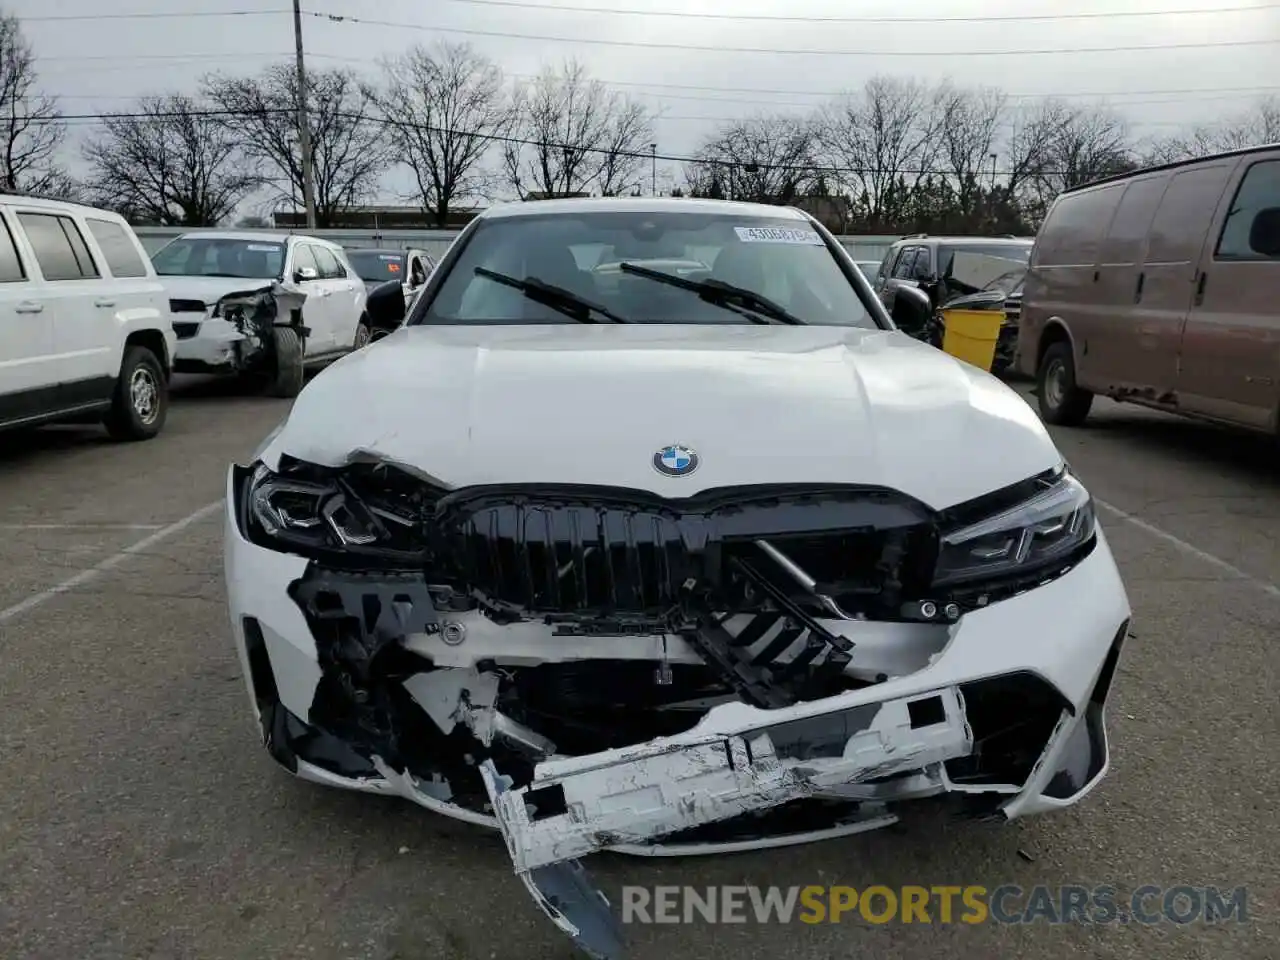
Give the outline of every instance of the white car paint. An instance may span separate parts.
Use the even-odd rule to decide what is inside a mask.
[[[218,300],[228,294],[259,289],[278,282],[306,297],[302,307],[303,322],[310,332],[304,342],[304,361],[309,363],[341,355],[355,347],[357,328],[364,313],[367,292],[340,245],[315,237],[282,233],[218,231],[201,230],[178,236],[171,244],[197,238],[280,245],[286,248],[281,270],[277,275],[251,278],[198,275],[166,275],[162,277],[171,301],[190,301],[204,304],[201,312],[175,312],[172,319],[184,333],[178,343],[178,368],[188,372],[234,372],[239,364],[237,345],[246,339],[232,322],[210,316]],[[319,248],[334,256],[345,276],[299,279],[296,275],[300,258]],[[152,257],[160,256],[166,248],[159,249]]]
[[[886,330],[808,326],[555,324],[523,326],[407,326],[316,377],[257,454],[259,475],[268,477],[294,459],[337,471],[354,464],[388,464],[445,491],[518,482],[619,488],[676,501],[718,488],[771,484],[864,485],[899,491],[931,511],[941,535],[954,539],[983,530],[1054,534],[1078,524],[1088,554],[990,601],[984,596],[946,622],[862,619],[832,609],[814,624],[854,650],[843,674],[864,685],[831,696],[769,709],[734,700],[709,704],[697,725],[676,735],[582,756],[561,756],[542,736],[499,710],[497,673],[533,665],[605,662],[653,664],[656,672],[710,661],[686,635],[653,630],[568,636],[536,616],[505,623],[482,611],[446,612],[407,599],[413,583],[362,572],[351,577],[398,610],[397,644],[433,667],[405,677],[402,690],[444,734],[463,726],[482,743],[525,744],[539,757],[531,782],[517,786],[489,762],[479,765],[492,813],[453,801],[447,781],[423,779],[374,755],[371,772],[353,777],[296,756],[291,768],[301,778],[358,791],[406,797],[427,809],[502,831],[518,875],[547,916],[596,956],[614,956],[618,937],[575,859],[601,849],[641,855],[688,855],[812,841],[878,827],[896,819],[886,804],[938,794],[984,794],[1006,818],[1059,809],[1086,797],[1108,771],[1104,697],[1130,619],[1130,605],[1103,532],[1093,525],[1090,502],[1028,404],[997,379],[891,329],[864,281],[857,289]],[[327,674],[302,606],[289,593],[315,570],[309,558],[246,533],[246,515],[256,511],[246,474],[233,468],[228,480],[224,559],[233,633],[253,711],[266,724],[253,672],[269,664],[277,704],[305,723]],[[973,754],[976,735],[965,689],[1013,673],[1036,677],[1061,698],[1033,768],[1016,783],[956,781],[946,764]],[[806,832],[713,844],[664,838],[686,829],[813,796],[861,802],[857,818]],[[564,210],[702,210],[810,223],[800,212],[712,202],[627,200],[524,203],[486,213],[483,218],[517,217]],[[1066,512],[1039,495],[958,524],[945,519],[952,508],[1056,471],[1055,491],[1070,493]],[[837,755],[798,757],[783,750],[785,724],[842,717],[849,736]],[[694,473],[671,478],[653,468],[654,453],[669,444],[689,445],[702,459]],[[532,817],[528,805],[546,787],[562,789],[568,813]],[[734,614],[722,622],[733,636],[752,616]],[[927,702],[938,716],[916,723],[911,712]],[[758,638],[751,655],[777,633]]]
[[[0,283],[0,428],[36,424],[106,412],[112,408],[128,344],[145,342],[156,362],[156,401],[164,404],[176,345],[162,287],[135,233],[118,214],[82,205],[18,195],[0,196],[0,225],[5,275]],[[55,217],[81,246],[76,276],[55,276],[48,249],[38,252],[31,232],[36,222],[46,223]]]
[[[412,464],[454,487],[499,482],[527,473],[544,481],[638,487],[663,496],[685,496],[726,484],[857,481],[896,488],[940,509],[1052,468],[1061,458],[1029,404],[993,377],[900,333],[834,327],[626,325],[402,327],[373,348],[343,359],[308,387],[305,416],[292,415],[263,458],[273,464],[281,452],[314,463],[339,466],[355,451],[392,462]],[[704,456],[701,468],[688,478],[663,478],[634,457],[639,436],[655,447],[667,442],[688,444]],[[776,456],[761,440],[781,436],[796,456]],[[361,418],[346,416],[352,395],[364,398]],[[563,456],[589,438],[592,456]],[[936,463],[967,460],[966,470],[936,470]],[[467,411],[467,415],[423,418],[423,411]],[[973,449],[1000,449],[1000,457],[968,457]],[[582,404],[590,396],[607,397],[608,403]]]

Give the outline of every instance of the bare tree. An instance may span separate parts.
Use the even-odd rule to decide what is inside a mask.
[[[1051,98],[1040,103],[1030,121],[1029,127],[1039,131],[1041,144],[1030,174],[1025,180],[1024,207],[1029,219],[1038,220],[1056,196],[1067,189],[1136,168],[1136,163],[1127,125],[1123,118],[1103,108],[1069,104]]]
[[[481,165],[493,146],[509,130],[512,114],[500,68],[466,44],[441,43],[431,49],[416,47],[386,64],[387,88],[376,96],[398,159],[413,173],[422,205],[433,212],[437,227],[447,226],[449,211],[458,198],[483,192],[489,181]]]
[[[1148,145],[1143,157],[1145,162],[1158,163],[1194,158],[1221,152],[1280,141],[1280,100],[1272,95],[1260,99],[1241,115],[1229,118],[1217,125],[1198,125],[1184,132],[1156,140]]]
[[[66,131],[56,101],[40,94],[36,88],[37,78],[34,53],[22,33],[18,18],[12,15],[0,15],[0,148],[4,149],[0,169],[0,189],[41,193],[65,192],[73,184],[68,175],[54,160],[65,139]]]
[[[314,162],[315,196],[318,226],[333,226],[340,213],[374,193],[381,174],[389,167],[391,147],[383,124],[370,114],[371,97],[351,70],[310,71],[308,75],[308,117]],[[273,184],[282,197],[296,202],[303,194],[303,171],[297,139],[298,85],[293,66],[282,63],[267,68],[259,77],[206,76],[203,85],[206,97],[228,115],[224,122],[240,137],[247,158],[260,166],[265,180]]]
[[[818,180],[815,127],[808,118],[785,114],[755,116],[727,124],[705,141],[685,175],[692,195],[725,196],[734,199],[787,205],[810,191]]]
[[[187,95],[142,98],[128,114],[102,117],[102,133],[86,143],[83,151],[92,171],[88,186],[97,201],[110,208],[126,210],[142,221],[167,225],[214,226],[227,217],[261,181],[253,172],[247,172],[239,153],[238,140],[227,125]]]
[[[652,121],[648,109],[591,78],[583,64],[569,60],[561,68],[544,67],[530,84],[517,88],[514,95],[514,130],[520,142],[507,142],[502,153],[508,182],[523,199],[535,194],[553,196],[586,192],[596,185],[606,194],[620,193],[637,182],[638,171],[646,158],[643,148],[652,138]]]
[[[983,194],[982,181],[984,173],[990,177],[989,190],[995,187],[992,157],[997,151],[1002,123],[1005,118],[1007,98],[1001,91],[993,89],[957,89],[947,84],[940,88],[934,98],[939,110],[939,160],[944,172],[955,180],[956,201],[960,214],[967,216],[973,214]]]
[[[868,226],[876,230],[899,217],[912,189],[937,170],[945,99],[919,81],[875,76],[859,94],[847,94],[825,109],[819,122],[820,140],[832,165],[844,171],[843,178],[852,189]]]

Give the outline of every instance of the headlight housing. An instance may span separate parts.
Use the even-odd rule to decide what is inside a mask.
[[[983,520],[942,533],[933,581],[935,586],[963,584],[1032,574],[1057,563],[1070,562],[1078,552],[1092,542],[1096,533],[1096,515],[1092,497],[1076,478],[1065,470],[1047,483],[1046,488],[1022,503]]]
[[[258,462],[244,485],[241,507],[248,537],[263,546],[310,556],[376,557],[382,560],[403,560],[420,563],[425,550],[425,514],[437,492],[418,480],[390,467],[336,470],[296,462],[282,463],[279,473]]]

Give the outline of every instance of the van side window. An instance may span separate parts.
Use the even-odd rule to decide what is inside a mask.
[[[1151,226],[1145,260],[1149,264],[1188,263],[1197,260],[1205,244],[1207,225],[1212,221],[1232,168],[1229,164],[1215,164],[1182,171],[1174,176],[1165,192]]]
[[[1133,181],[1127,188],[1112,219],[1109,232],[1102,248],[1100,262],[1104,264],[1139,264],[1143,258],[1143,248],[1162,196],[1169,181],[1167,173]]]
[[[1253,260],[1274,259],[1254,249],[1249,241],[1255,217],[1263,209],[1280,207],[1280,161],[1261,161],[1250,166],[1238,189],[1227,216],[1215,252],[1215,258],[1223,260]]]
[[[147,271],[143,261],[125,227],[115,222],[94,218],[85,218],[88,227],[98,244],[113,276],[117,278],[135,278],[147,276]]]
[[[6,220],[0,217],[0,265],[0,282],[18,282],[27,279],[25,270],[10,229]]]
[[[44,279],[51,281],[97,278],[99,274],[77,225],[70,217],[46,214],[18,213],[18,219],[33,248]]]
[[[1104,187],[1086,189],[1081,192],[1062,195],[1053,205],[1041,230],[1044,241],[1037,241],[1037,261],[1042,266],[1094,266],[1101,251],[1102,238],[1112,218],[1114,205],[1127,184],[1120,183]]]

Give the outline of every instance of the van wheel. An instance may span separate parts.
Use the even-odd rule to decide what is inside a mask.
[[[1072,348],[1069,342],[1059,341],[1049,346],[1040,362],[1037,379],[1037,396],[1040,415],[1045,422],[1052,425],[1071,426],[1081,425],[1087,419],[1093,400],[1093,394],[1078,388]]]
[[[285,398],[295,398],[301,391],[304,384],[303,343],[298,331],[291,327],[278,326],[273,328],[275,362],[273,375],[268,385],[268,392],[271,396]]]
[[[161,431],[167,417],[168,388],[162,367],[152,351],[140,345],[128,345],[125,350],[121,370],[116,385],[111,409],[102,421],[113,440],[136,441],[152,439]]]

